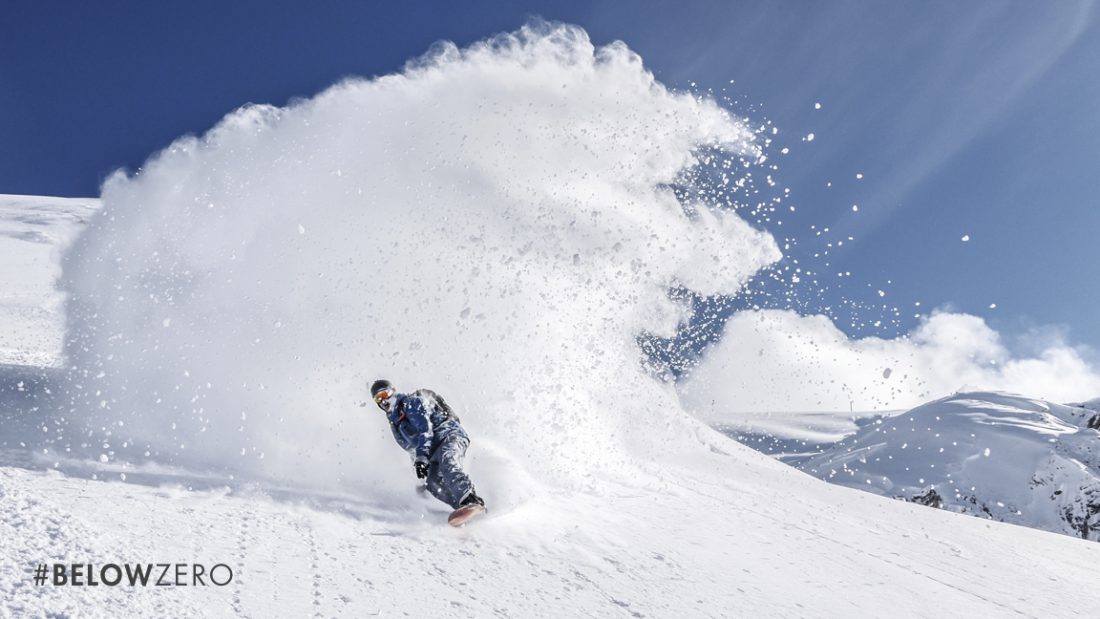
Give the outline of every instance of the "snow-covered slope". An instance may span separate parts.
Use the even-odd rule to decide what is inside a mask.
[[[828,481],[881,494],[934,505],[950,510],[1100,541],[1100,431],[1087,427],[1098,412],[1079,406],[1066,406],[1004,393],[968,392],[954,394],[895,416],[877,418],[852,435],[808,459],[795,458],[800,469]]]
[[[1063,536],[971,518],[825,484],[722,437],[705,434],[699,441],[711,453],[686,464],[657,456],[628,484],[595,479],[587,492],[547,492],[459,531],[444,526],[445,511],[425,498],[400,509],[346,495],[220,487],[217,481],[180,471],[147,473],[131,470],[125,482],[94,462],[61,464],[69,473],[42,471],[54,462],[29,456],[22,466],[0,467],[0,597],[9,616],[365,617],[411,614],[436,617],[506,616],[777,617],[925,616],[945,609],[962,616],[1094,617],[1100,608],[1092,583],[1100,546]],[[234,569],[234,583],[223,588],[57,588],[30,584],[35,564],[55,561],[70,563],[143,562],[224,562]]]
[[[56,366],[60,364],[62,345],[61,338],[63,318],[62,295],[56,291],[55,280],[60,274],[60,251],[73,237],[98,205],[98,199],[73,199],[26,196],[0,195],[0,364],[27,364]]]

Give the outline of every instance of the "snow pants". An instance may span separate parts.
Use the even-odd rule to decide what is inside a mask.
[[[427,488],[433,496],[456,509],[464,498],[474,490],[472,482],[462,468],[462,463],[470,441],[459,433],[445,438],[430,455],[428,475],[426,481]]]

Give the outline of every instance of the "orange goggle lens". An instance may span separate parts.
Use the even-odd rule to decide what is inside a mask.
[[[391,390],[385,390],[380,392],[374,396],[374,400],[376,404],[380,404],[384,401],[392,397],[395,393]]]

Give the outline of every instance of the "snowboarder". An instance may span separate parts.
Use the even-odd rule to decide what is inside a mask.
[[[428,492],[456,510],[449,516],[449,523],[456,526],[484,511],[484,501],[476,494],[473,484],[462,468],[462,460],[469,445],[469,439],[458,418],[444,400],[431,390],[423,389],[407,394],[398,393],[389,381],[381,379],[375,381],[370,388],[372,397],[380,409],[386,413],[395,441],[414,459],[414,468],[417,478],[425,480]]]

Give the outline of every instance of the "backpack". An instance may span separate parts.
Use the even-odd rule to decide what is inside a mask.
[[[426,403],[429,408],[429,416],[433,409],[444,417],[444,421],[452,420],[457,423],[461,423],[458,417],[453,410],[444,400],[440,395],[429,389],[418,389],[410,395],[421,398]]]

